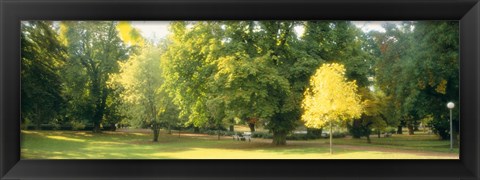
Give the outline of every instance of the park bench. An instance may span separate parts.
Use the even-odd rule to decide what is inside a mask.
[[[251,132],[243,132],[243,134],[236,134],[232,136],[233,138],[233,140],[242,141],[247,141],[247,139],[250,143],[251,139]]]

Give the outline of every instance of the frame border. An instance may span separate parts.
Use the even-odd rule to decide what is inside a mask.
[[[0,113],[0,179],[62,179],[66,178],[91,179],[255,179],[317,179],[321,178],[350,179],[442,179],[468,180],[480,179],[480,125],[479,121],[480,87],[479,77],[480,63],[480,0],[336,0],[182,0],[64,0],[0,0]],[[350,20],[458,20],[460,24],[460,78],[460,101],[462,122],[460,160],[20,160],[20,137],[19,133],[20,99],[20,20],[221,20],[223,19],[242,20],[313,20],[317,19]],[[235,167],[251,167],[247,172],[238,172]]]

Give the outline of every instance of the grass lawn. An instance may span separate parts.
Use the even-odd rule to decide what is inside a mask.
[[[252,142],[235,141],[226,136],[217,141],[217,136],[212,136],[201,134],[183,134],[179,137],[176,133],[169,135],[163,131],[159,138],[159,142],[151,142],[151,135],[149,131],[106,132],[99,134],[81,131],[22,131],[21,154],[22,159],[455,159],[459,159],[458,148],[453,152],[449,152],[449,141],[440,141],[435,136],[422,134],[413,136],[403,135],[394,135],[388,138],[377,138],[372,136],[372,144],[367,144],[365,139],[354,139],[348,138],[334,139],[334,153],[330,155],[328,139],[323,139],[304,141],[287,141],[287,146],[275,146],[271,144],[271,139],[253,139]]]

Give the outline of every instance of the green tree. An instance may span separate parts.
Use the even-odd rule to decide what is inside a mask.
[[[446,110],[445,105],[448,101],[458,102],[458,72],[459,68],[458,45],[458,22],[449,21],[441,22],[434,22],[420,21],[418,22],[406,22],[401,25],[386,25],[386,32],[383,37],[379,38],[379,45],[382,52],[381,57],[376,65],[377,69],[376,73],[379,81],[379,86],[391,100],[393,107],[398,113],[392,117],[398,118],[401,122],[399,127],[403,126],[407,126],[410,134],[414,134],[414,129],[419,124],[421,119],[431,116],[433,117],[432,124],[437,134],[445,134],[445,127],[441,124],[447,124],[448,111]],[[458,123],[458,116],[455,116],[456,124]],[[436,131],[435,126],[439,127],[440,131]],[[459,128],[455,128],[457,133]]]
[[[377,67],[376,73],[379,81],[379,86],[386,94],[391,101],[392,109],[397,109],[398,113],[392,117],[398,118],[401,122],[398,130],[401,134],[401,127],[405,126],[409,129],[409,134],[413,134],[421,119],[429,117],[433,117],[431,124],[433,128],[442,138],[446,138],[445,134],[448,134],[446,128],[448,113],[444,105],[449,101],[458,102],[458,58],[458,22],[448,21],[420,21],[416,22],[405,22],[401,25],[387,25],[385,34],[378,39],[378,43],[381,50],[381,57],[376,65]],[[455,123],[456,127],[454,133],[458,131],[458,114],[455,114]],[[441,130],[437,131],[436,125]]]
[[[421,39],[420,43],[416,43],[416,50],[415,55],[417,60],[415,66],[417,70],[417,86],[420,90],[418,101],[419,106],[423,107],[419,113],[422,117],[433,116],[431,123],[433,130],[443,139],[448,139],[449,126],[449,112],[446,106],[447,102],[451,101],[459,105],[459,28],[459,24],[455,21],[418,21],[415,25],[414,39]],[[459,112],[457,107],[453,112],[454,132],[452,132],[456,140],[459,130]]]
[[[182,22],[178,21],[171,24],[171,34],[166,52],[162,56],[161,64],[164,68],[163,74],[165,78],[165,86],[167,91],[173,98],[174,103],[180,108],[180,117],[189,119],[187,123],[199,127],[206,127],[212,125],[217,127],[222,125],[223,111],[209,112],[208,110],[213,108],[213,106],[207,107],[207,104],[218,106],[213,102],[217,99],[208,96],[212,94],[208,84],[213,79],[212,74],[216,66],[213,62],[218,56],[220,45],[220,39],[215,36],[219,32],[220,26],[214,22],[202,22],[197,24],[189,22]],[[187,29],[187,25],[193,26]]]
[[[65,21],[60,25],[62,26],[61,33],[68,50],[68,64],[65,70],[66,78],[66,91],[69,96],[70,105],[73,111],[72,116],[77,118],[86,119],[94,125],[93,132],[101,132],[100,127],[105,118],[105,111],[111,107],[107,107],[107,101],[112,95],[113,89],[107,87],[107,82],[109,78],[110,74],[118,72],[118,66],[117,62],[127,59],[128,55],[128,49],[119,36],[116,28],[117,22],[111,21]]]
[[[228,106],[237,116],[247,120],[256,119],[264,120],[267,128],[273,133],[273,144],[280,145],[286,144],[286,135],[296,127],[300,118],[301,110],[300,105],[303,91],[313,68],[311,66],[316,66],[318,61],[310,57],[299,49],[301,49],[299,38],[294,32],[294,26],[302,26],[302,22],[286,21],[256,21],[252,22],[227,22],[226,27],[225,39],[228,41],[224,44],[227,57],[231,57],[229,61],[220,63],[222,66],[221,76],[228,79],[227,84],[232,86],[223,86],[226,87],[224,96],[229,98],[229,102],[234,102]],[[228,96],[229,92],[235,92],[244,95],[234,96]],[[230,66],[227,68],[223,68],[223,64]]]
[[[36,128],[40,129],[40,124],[52,122],[55,119],[61,119],[65,100],[62,94],[62,79],[60,75],[60,70],[64,65],[66,57],[66,51],[64,46],[62,45],[52,22],[48,21],[25,21],[21,23],[21,111],[22,123],[27,124],[28,121],[34,123]]]
[[[354,138],[359,138],[363,136],[367,138],[367,142],[371,143],[370,136],[374,128],[377,132],[380,138],[380,132],[386,128],[387,123],[384,119],[382,112],[385,108],[385,104],[382,100],[384,99],[383,95],[377,91],[373,91],[365,88],[361,88],[359,92],[361,96],[362,105],[364,109],[360,118],[353,120],[351,124],[347,124],[348,129]]]
[[[198,22],[194,23],[176,22],[172,26],[171,44],[164,56],[166,64],[166,82],[175,96],[175,101],[181,108],[182,114],[189,117],[189,123],[199,126],[213,124],[217,127],[231,122],[232,119],[237,117],[242,119],[253,118],[260,118],[269,119],[268,126],[278,138],[274,138],[274,144],[285,144],[285,136],[295,125],[289,121],[297,121],[299,118],[291,118],[281,114],[287,112],[286,99],[291,99],[288,79],[280,72],[285,66],[280,67],[280,56],[284,56],[284,47],[291,36],[292,22],[287,23],[273,22],[266,23],[254,22]],[[277,33],[284,34],[277,37]]]
[[[368,77],[373,75],[371,66],[373,66],[375,62],[373,56],[374,52],[368,52],[373,49],[366,46],[367,37],[364,33],[349,21],[307,21],[305,24],[305,35],[303,38],[305,46],[302,50],[307,52],[311,57],[323,60],[324,62],[335,63],[340,63],[344,65],[346,69],[346,76],[350,79],[356,80],[358,86],[365,87],[368,85]]]
[[[330,153],[332,153],[332,127],[334,123],[340,123],[351,119],[360,117],[363,111],[362,105],[360,101],[360,97],[357,93],[357,86],[355,81],[347,81],[345,74],[345,69],[343,65],[334,63],[330,64],[323,64],[312,77],[310,81],[310,87],[305,92],[305,97],[302,104],[302,108],[304,109],[304,114],[302,115],[302,119],[305,123],[306,127],[319,129],[326,125],[330,125]]]

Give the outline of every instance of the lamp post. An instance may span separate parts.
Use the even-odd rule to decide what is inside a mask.
[[[456,105],[452,102],[448,102],[450,103],[447,103],[447,107],[450,111],[450,150],[453,151],[453,139],[452,132],[453,134],[452,121],[452,110],[455,106]]]

